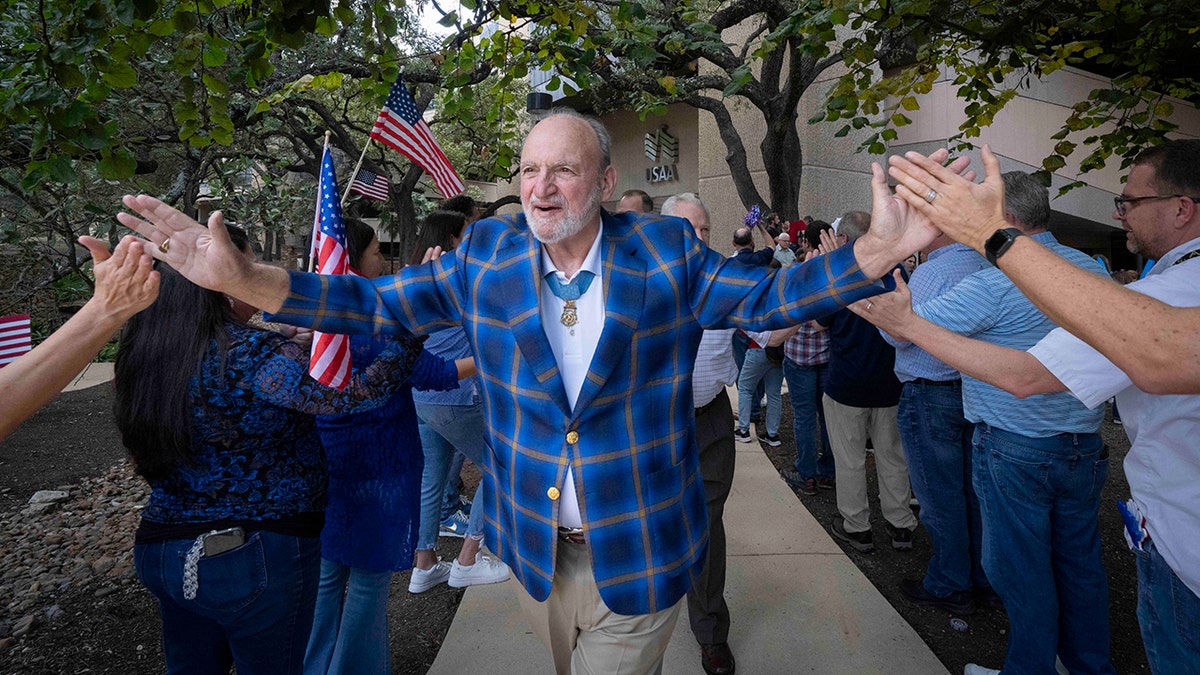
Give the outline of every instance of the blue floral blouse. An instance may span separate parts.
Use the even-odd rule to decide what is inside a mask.
[[[226,327],[229,345],[223,356],[214,339],[190,388],[194,414],[191,429],[192,460],[180,463],[168,479],[150,481],[151,495],[142,518],[165,525],[228,520],[245,521],[274,520],[320,511],[324,508],[327,477],[324,453],[316,430],[315,415],[355,412],[377,408],[406,381],[422,349],[420,341],[410,335],[396,336],[370,366],[356,372],[343,391],[322,385],[308,375],[308,352],[279,334],[231,322]]]

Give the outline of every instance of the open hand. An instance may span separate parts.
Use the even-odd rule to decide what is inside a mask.
[[[892,273],[897,286],[894,291],[855,302],[848,306],[851,311],[869,321],[874,325],[888,333],[898,341],[912,341],[909,331],[920,317],[913,311],[911,292],[898,269]]]
[[[118,221],[142,235],[150,242],[143,249],[156,259],[164,261],[190,281],[202,287],[230,294],[241,284],[252,263],[234,246],[224,225],[220,210],[210,215],[207,228],[176,209],[153,197],[146,195],[126,196],[122,199],[126,207],[140,214],[142,218],[123,212],[117,214]]]
[[[95,286],[93,297],[89,302],[93,303],[107,315],[113,316],[122,322],[153,303],[158,295],[160,276],[153,268],[153,259],[143,251],[144,242],[132,236],[126,236],[120,241],[111,254],[103,241],[89,236],[81,236],[78,241],[90,250],[94,262]]]
[[[927,157],[915,152],[889,158],[889,174],[898,181],[896,197],[906,203],[910,213],[916,213],[955,240],[982,252],[984,242],[998,229],[1004,227],[1003,184],[997,159],[986,144],[981,151],[986,179],[980,184],[973,183],[974,175],[971,171],[960,176],[953,163],[948,167],[940,166],[948,152],[942,149]]]

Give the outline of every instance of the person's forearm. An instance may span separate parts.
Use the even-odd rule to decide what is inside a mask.
[[[852,245],[855,259],[864,275],[869,279],[878,279],[889,273],[905,256],[898,256],[893,246],[882,241],[868,232],[854,241]]]
[[[34,349],[0,370],[0,400],[5,402],[0,408],[0,441],[22,422],[57,395],[95,356],[127,319],[126,315],[108,312],[98,300],[91,300],[60,328]]]
[[[1035,358],[1027,352],[997,345],[959,335],[918,316],[913,328],[908,334],[910,341],[961,373],[988,383],[1021,398],[1039,394],[1066,391],[1065,386]]]
[[[467,378],[477,374],[477,370],[475,361],[473,357],[465,357],[454,360],[454,362],[457,372],[457,376],[459,380]]]
[[[225,293],[268,313],[276,313],[282,306],[290,291],[290,279],[286,271],[280,268],[260,263],[256,263],[249,268],[245,277],[229,284],[224,290]]]
[[[1146,391],[1159,394],[1194,392],[1200,387],[1200,352],[1195,348],[1200,339],[1200,312],[1178,310],[1148,296],[1137,293],[1071,264],[1028,237],[1019,237],[999,260],[999,266],[1028,298],[1052,320],[1097,350],[1129,375],[1136,385]]]

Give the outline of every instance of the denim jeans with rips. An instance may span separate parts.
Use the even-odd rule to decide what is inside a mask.
[[[431,550],[435,548],[440,528],[444,489],[449,476],[449,468],[456,449],[478,466],[482,466],[486,449],[484,438],[484,421],[481,401],[470,405],[439,405],[417,402],[415,406],[418,418],[418,427],[425,459],[421,491],[421,510],[417,550]],[[482,509],[472,508],[466,535],[478,537],[483,532]]]

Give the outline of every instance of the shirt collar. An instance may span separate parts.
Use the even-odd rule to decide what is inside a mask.
[[[1195,238],[1176,247],[1167,252],[1164,256],[1155,263],[1148,274],[1160,273],[1174,264],[1175,262],[1188,253],[1194,250],[1200,249],[1200,238]]]
[[[931,261],[940,256],[953,252],[974,252],[974,250],[963,244],[956,242],[939,248],[929,253],[926,257],[926,262]]]
[[[602,221],[594,240],[580,268],[572,278],[568,279],[553,263],[544,245],[541,248],[541,276],[544,277],[549,273],[553,272],[559,275],[560,279],[568,284],[578,277],[578,272],[586,270],[599,277],[601,272],[600,253],[600,243],[602,239],[604,226]]]

